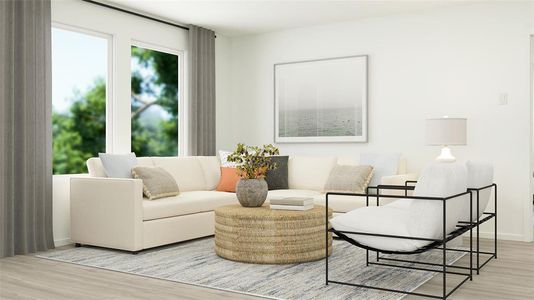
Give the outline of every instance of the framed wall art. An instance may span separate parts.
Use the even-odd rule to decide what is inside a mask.
[[[275,132],[275,143],[281,143],[349,142],[367,142],[368,63],[368,55],[355,56],[323,59],[274,64]]]

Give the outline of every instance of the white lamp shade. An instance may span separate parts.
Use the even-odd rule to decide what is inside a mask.
[[[467,118],[449,118],[445,117],[443,118],[435,118],[426,120],[426,141],[427,145],[466,145],[466,126]]]

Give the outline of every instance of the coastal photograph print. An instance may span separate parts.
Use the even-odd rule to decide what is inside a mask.
[[[354,56],[275,64],[274,68],[275,96],[275,143],[290,143],[339,142],[367,142],[367,113],[368,59],[367,55]]]

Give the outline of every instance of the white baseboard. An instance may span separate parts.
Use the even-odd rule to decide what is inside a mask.
[[[523,242],[528,242],[523,235],[518,234],[504,233],[498,233],[497,236],[499,240],[519,241]],[[495,238],[494,237],[494,233],[492,232],[480,232],[480,238],[491,239]],[[463,237],[468,237],[469,233],[464,233]],[[473,236],[477,235],[476,234],[476,230],[473,230]]]
[[[54,241],[55,247],[59,247],[72,244],[72,240],[71,242],[70,238],[64,238],[62,239],[55,239]]]
[[[499,240],[521,241],[526,241],[523,235],[518,234],[504,233],[498,233],[497,236]],[[482,238],[493,239],[494,237],[494,233],[492,232],[480,232],[480,237]]]

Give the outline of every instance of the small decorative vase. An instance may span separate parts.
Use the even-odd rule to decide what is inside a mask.
[[[240,179],[236,187],[236,194],[239,201],[242,206],[247,207],[261,207],[267,198],[268,188],[267,182],[263,179]]]

